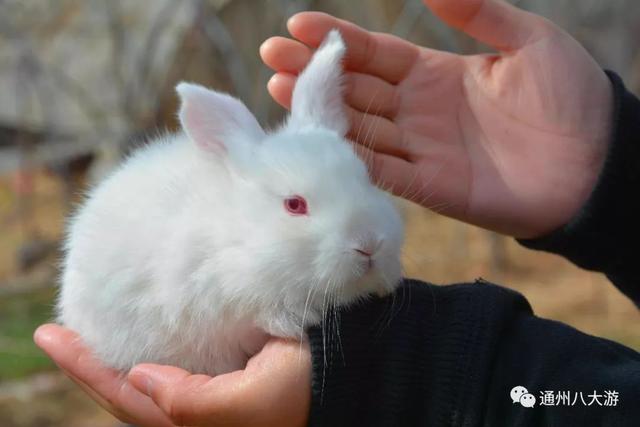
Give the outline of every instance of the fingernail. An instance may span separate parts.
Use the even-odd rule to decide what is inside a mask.
[[[40,326],[35,330],[33,335],[33,339],[35,343],[38,347],[42,348],[46,346],[51,343],[55,339],[51,333],[50,329],[50,325],[46,324]]]
[[[267,87],[268,86],[272,85],[277,84],[278,78],[279,80],[278,74],[275,74],[271,76],[267,83]]]
[[[290,30],[292,26],[295,25],[295,22],[300,13],[297,13],[288,18],[288,19],[286,23],[286,27]]]

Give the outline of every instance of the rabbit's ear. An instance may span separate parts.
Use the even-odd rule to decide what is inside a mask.
[[[181,102],[179,113],[179,120],[186,134],[201,147],[206,150],[225,151],[230,147],[225,146],[234,137],[254,142],[258,141],[264,136],[264,132],[253,115],[241,101],[229,95],[211,90],[199,85],[183,82],[177,85],[176,90],[179,95]]]
[[[323,42],[314,54],[309,63],[299,76],[295,85],[292,96],[291,114],[289,126],[293,128],[298,128],[313,125],[331,129],[344,136],[348,130],[349,124],[345,112],[343,97],[343,74],[341,62],[344,56],[346,49],[344,42],[338,30],[334,29],[328,33]]]

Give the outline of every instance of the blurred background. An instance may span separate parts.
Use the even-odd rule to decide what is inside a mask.
[[[269,36],[286,33],[285,22],[290,15],[301,10],[324,10],[372,30],[390,32],[429,47],[469,54],[487,49],[442,24],[417,0],[371,0],[352,2],[333,0],[55,0],[0,0],[0,427],[91,426],[115,426],[120,425],[76,389],[30,341],[35,326],[51,319],[65,217],[72,212],[84,189],[104,176],[133,146],[165,129],[175,129],[176,98],[173,88],[178,80],[190,80],[233,93],[246,102],[264,125],[276,125],[284,113],[269,97],[264,86],[271,74],[258,58],[258,46]],[[408,233],[405,264],[408,276],[438,283],[468,281],[480,276],[524,292],[538,315],[566,322],[587,333],[608,337],[640,351],[640,314],[603,276],[580,270],[556,256],[524,250],[512,240],[447,219],[407,203]],[[523,0],[515,4],[549,17],[583,43],[602,66],[619,71],[631,89],[640,93],[640,4],[635,0]]]

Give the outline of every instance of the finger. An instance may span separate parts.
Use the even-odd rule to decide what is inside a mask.
[[[367,74],[372,74],[393,84],[400,82],[409,72],[417,60],[420,51],[419,47],[400,38],[387,34],[369,32],[351,23],[320,12],[301,12],[290,18],[287,23],[288,29],[292,36],[309,46],[315,48],[320,45],[326,34],[333,28],[338,28],[345,41],[347,48],[345,60],[345,67],[349,70]]]
[[[367,114],[373,114],[382,116],[392,119],[395,117],[399,108],[399,99],[396,94],[396,88],[387,82],[374,76],[352,72],[345,75],[345,102],[354,109]],[[284,107],[290,110],[292,92],[295,85],[296,77],[291,74],[280,72],[271,77],[267,85],[267,88],[274,100]]]
[[[361,146],[357,146],[356,151],[368,167],[372,181],[380,188],[397,196],[438,212],[453,212],[460,207],[451,203],[452,197],[443,197],[443,193],[437,190],[446,185],[449,174],[445,173],[444,164],[434,164],[429,167],[421,166],[393,156],[369,150]]]
[[[410,181],[410,176],[415,166],[406,160],[386,154],[373,151],[361,145],[355,145],[356,154],[360,157],[367,166],[371,178],[375,185],[386,191],[398,196],[407,194]]]
[[[66,376],[70,379],[80,388],[93,400],[119,420],[126,423],[133,423],[135,420],[128,414],[108,401],[87,384],[74,375],[67,371],[61,369]]]
[[[504,1],[498,0],[422,0],[428,7],[446,23],[466,33],[472,37],[501,51],[508,51],[518,49],[535,40],[541,35],[549,31],[548,21],[537,15],[522,10]]]
[[[118,371],[104,367],[101,362],[97,360],[75,332],[55,324],[47,324],[39,327],[34,334],[34,341],[62,370],[101,406],[118,418],[126,422],[134,420],[139,424],[159,426],[167,426],[172,425],[167,418],[148,397],[139,392],[128,384],[124,376]]]
[[[219,408],[227,408],[228,396],[220,388],[209,386],[217,382],[215,378],[204,375],[192,375],[188,371],[172,366],[149,364],[141,364],[133,368],[128,375],[128,381],[140,392],[148,395],[174,424],[187,426],[203,424],[212,419],[222,422],[222,416],[225,412]],[[218,413],[223,414],[217,417]]]
[[[352,72],[345,75],[345,99],[348,105],[361,112],[367,114],[372,114],[393,120],[398,112],[400,100],[397,95],[396,86],[392,85],[386,81],[374,76],[366,74]]]
[[[279,72],[284,72],[292,74],[297,74],[301,71],[311,58],[312,52],[309,47],[297,41],[282,37],[271,37],[264,42],[260,47],[259,52],[264,63],[273,70]]]
[[[406,137],[406,133],[402,130],[392,121],[386,118],[378,116],[374,114],[366,114],[348,107],[347,112],[350,118],[351,127],[347,135],[349,139],[361,145],[378,153],[386,154],[406,160],[410,160],[412,156],[413,148]]]
[[[281,73],[274,74],[267,83],[267,90],[276,102],[290,111],[291,105],[291,101],[293,89],[295,85],[296,78],[294,75],[280,72]]]

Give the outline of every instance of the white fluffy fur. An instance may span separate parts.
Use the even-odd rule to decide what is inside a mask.
[[[341,135],[345,135],[348,129],[348,122],[345,112],[342,93],[343,87],[343,77],[341,63],[346,49],[339,32],[335,29],[329,32],[322,44],[313,56],[310,62],[300,75],[297,82],[292,95],[292,109],[289,124],[290,128],[295,129],[312,124],[333,130]]]
[[[238,369],[262,346],[268,334],[301,338],[303,327],[319,323],[329,304],[344,305],[370,293],[392,291],[400,279],[401,218],[387,195],[370,183],[365,167],[344,139],[346,125],[341,105],[340,62],[345,50],[340,34],[333,30],[298,80],[294,95],[292,117],[282,129],[266,135],[243,104],[234,98],[184,82],[177,87],[182,102],[180,118],[185,133],[160,139],[137,151],[91,193],[70,223],[58,311],[60,321],[77,332],[107,365],[125,370],[142,361],[178,365],[193,372],[216,374]],[[283,199],[292,195],[305,196],[310,211],[308,216],[292,216],[284,210]],[[375,250],[372,270],[356,249]]]

